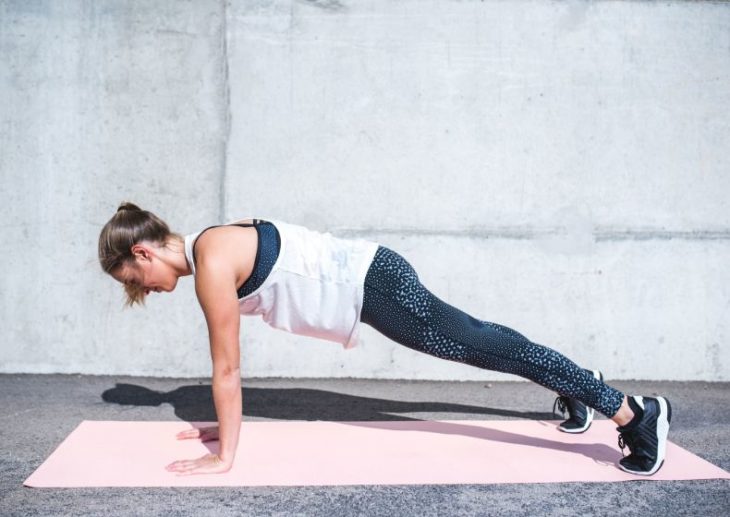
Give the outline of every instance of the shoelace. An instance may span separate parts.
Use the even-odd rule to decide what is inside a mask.
[[[622,452],[622,456],[626,456],[624,452],[625,447],[628,446],[630,451],[633,452],[633,447],[635,442],[633,437],[633,433],[630,431],[623,431],[619,433],[618,440],[618,444]]]
[[[557,397],[554,403],[552,412],[555,414],[555,411],[556,405],[563,415],[565,414],[568,408],[567,407],[567,402],[568,402],[566,397],[560,396],[561,397]]]

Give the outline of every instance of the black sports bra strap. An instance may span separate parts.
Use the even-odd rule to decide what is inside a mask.
[[[258,219],[253,219],[254,223],[234,223],[230,224],[231,226],[252,227],[257,226],[261,224],[270,224],[269,222],[264,220]]]
[[[271,224],[267,221],[263,220],[254,218],[252,223],[239,223],[229,224],[229,226],[254,227],[262,224]],[[195,239],[192,245],[193,262],[196,263],[195,252],[195,245],[198,239],[203,233],[209,229],[227,225],[214,225],[208,227],[201,231]]]

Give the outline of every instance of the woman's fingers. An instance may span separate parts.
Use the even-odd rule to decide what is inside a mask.
[[[210,453],[193,460],[178,460],[166,466],[166,470],[173,472],[177,472],[178,475],[186,475],[196,473],[221,473],[230,470],[233,462],[223,462],[217,454]]]
[[[172,463],[166,466],[167,471],[182,471],[187,469],[191,467],[193,462],[189,460],[180,460]]]
[[[176,437],[179,439],[199,438],[203,441],[207,441],[211,440],[218,439],[218,426],[211,426],[209,427],[197,428],[185,430],[177,433]]]
[[[198,438],[200,435],[200,429],[188,429],[190,430],[185,430],[178,433],[176,436],[179,439]]]
[[[179,460],[167,466],[167,469],[173,471],[183,471],[190,470],[194,469],[197,465],[199,460]]]

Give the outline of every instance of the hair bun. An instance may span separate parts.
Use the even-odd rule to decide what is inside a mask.
[[[141,211],[141,208],[140,208],[136,205],[130,202],[124,202],[118,207],[117,212],[124,210],[133,211]]]

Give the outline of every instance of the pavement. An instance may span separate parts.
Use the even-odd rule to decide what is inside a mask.
[[[0,428],[0,516],[71,515],[166,515],[342,516],[353,515],[401,516],[522,515],[677,515],[730,516],[730,480],[652,481],[643,478],[626,482],[471,485],[398,485],[362,486],[169,488],[29,488],[21,484],[82,420],[170,420],[197,421],[216,420],[209,379],[186,379],[113,376],[0,374],[0,406],[4,424]],[[474,420],[557,419],[552,410],[555,394],[532,382],[464,382],[346,379],[243,379],[243,419],[247,421],[293,420],[321,420],[348,421],[428,419]],[[606,382],[627,394],[662,395],[672,402],[673,416],[669,440],[730,472],[730,383],[647,381],[610,381]],[[485,461],[485,468],[497,468]]]

